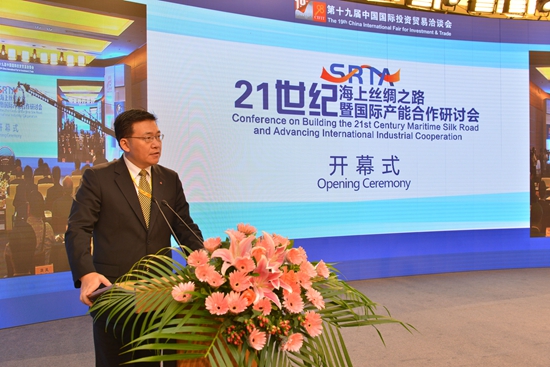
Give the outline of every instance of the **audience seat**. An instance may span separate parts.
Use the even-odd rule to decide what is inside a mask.
[[[42,195],[45,199],[47,192],[47,190],[54,185],[52,184],[54,183],[41,183],[43,184],[38,184],[38,190]]]

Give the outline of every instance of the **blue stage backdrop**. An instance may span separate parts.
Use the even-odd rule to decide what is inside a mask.
[[[530,52],[550,52],[548,22],[489,19],[391,8],[335,0],[319,1],[194,0],[144,1],[147,17],[147,109],[158,115],[160,128],[165,135],[161,164],[179,171],[193,215],[206,237],[223,236],[225,230],[247,222],[262,230],[292,238],[307,251],[310,259],[334,263],[347,280],[473,270],[550,266],[550,239],[530,237],[529,148],[530,112]],[[0,328],[85,314],[68,272],[0,280]],[[28,102],[37,105],[23,114],[6,101],[0,107],[2,145],[13,146],[18,157],[60,159],[59,127],[65,122],[57,109],[29,95]],[[108,85],[119,71],[107,68],[55,69],[37,67],[28,73],[15,61],[0,67],[0,85],[14,95],[14,87],[20,80],[63,100],[63,79],[78,80],[80,84],[104,83],[105,99],[111,96]],[[108,130],[117,111],[126,105],[121,101],[88,107]],[[115,141],[106,132],[104,145],[110,159],[119,154]]]

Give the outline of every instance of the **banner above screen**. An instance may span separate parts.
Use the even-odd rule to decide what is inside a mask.
[[[297,23],[310,23],[318,26],[381,33],[443,39],[491,42],[547,44],[548,25],[544,22],[523,20],[519,21],[511,21],[507,19],[491,19],[482,17],[457,15],[434,12],[420,11],[334,0],[324,1],[301,0],[269,1],[246,0],[237,2],[229,1],[205,0],[162,0],[167,2],[187,5],[226,12]]]

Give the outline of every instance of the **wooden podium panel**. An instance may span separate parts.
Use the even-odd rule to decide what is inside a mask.
[[[217,365],[213,366],[209,362],[208,358],[196,358],[198,359],[188,360],[179,360],[177,366],[180,367],[217,367]],[[233,363],[233,367],[241,367],[243,366],[238,366],[236,361],[232,358],[231,359]],[[253,362],[252,367],[257,367],[257,363]],[[225,347],[227,351],[227,346],[225,346]],[[247,355],[248,357],[248,353],[247,351]]]
[[[184,360],[178,361],[177,367],[218,367],[216,366],[212,366],[206,358],[199,358],[201,359],[188,360]],[[257,363],[253,363],[252,365],[253,367],[257,367]],[[241,366],[237,366],[236,362],[234,362],[234,367],[239,367]]]
[[[200,359],[188,360],[184,360],[178,361],[177,366],[180,367],[212,367],[208,360],[206,358],[202,358]]]

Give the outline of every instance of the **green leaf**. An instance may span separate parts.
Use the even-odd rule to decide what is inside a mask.
[[[383,336],[375,326],[397,322],[410,332],[415,328],[393,318],[384,307],[385,314],[378,312],[376,303],[335,275],[337,270],[328,265],[332,272],[327,279],[317,277],[313,279],[313,287],[322,294],[325,304],[324,309],[317,309],[307,301],[305,311],[315,311],[321,315],[323,322],[323,333],[316,337],[309,337],[296,317],[292,317],[274,306],[270,322],[277,323],[281,320],[290,320],[294,332],[299,329],[304,335],[303,347],[297,352],[286,352],[281,349],[281,336],[267,334],[268,340],[262,351],[254,351],[244,339],[239,347],[228,343],[225,332],[230,325],[237,323],[242,326],[249,320],[256,320],[261,313],[255,311],[239,315],[215,317],[204,306],[205,299],[213,290],[199,281],[190,269],[162,253],[148,256],[134,265],[130,272],[118,280],[117,285],[97,299],[90,310],[97,317],[106,317],[108,328],[120,326],[138,336],[128,344],[127,354],[143,349],[153,351],[154,355],[136,360],[136,362],[182,360],[205,358],[215,367],[252,367],[255,363],[259,367],[349,367],[353,366],[339,328],[348,327],[373,326],[384,344]],[[193,294],[193,302],[183,303],[175,301],[171,295],[172,289],[176,284],[193,280],[198,288]],[[218,290],[227,293],[231,290],[229,284],[224,284]],[[176,354],[161,354],[162,350],[178,352]],[[173,249],[185,258],[185,253]],[[220,267],[221,259],[215,259]]]

